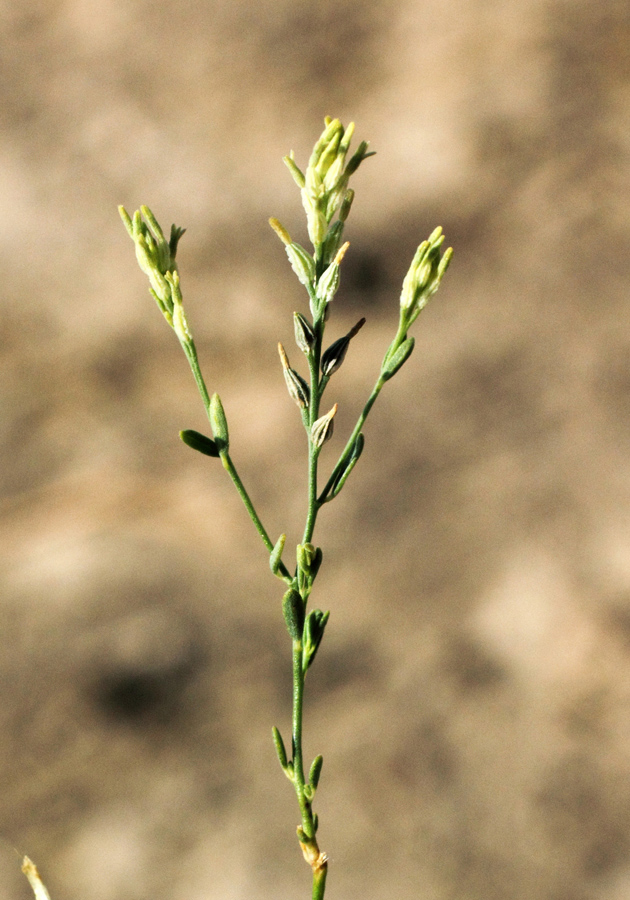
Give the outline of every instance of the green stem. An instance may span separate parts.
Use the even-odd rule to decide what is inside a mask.
[[[253,523],[261,537],[266,548],[270,553],[274,550],[274,545],[262,523],[233,463],[227,451],[221,453],[222,464],[230,476],[242,500]],[[181,342],[185,354],[187,358],[205,407],[209,419],[210,417],[210,397],[199,364],[195,345],[192,340],[188,342]],[[291,583],[292,579],[285,565],[281,562],[278,570],[287,583]]]
[[[321,396],[323,392],[319,376],[322,340],[324,328],[323,317],[315,320],[313,324],[316,337],[315,343],[309,356],[310,386],[311,391],[308,420],[310,429],[319,416],[319,408]],[[319,449],[314,447],[309,434],[308,439],[309,454],[308,467],[309,471],[308,480],[308,505],[307,516],[302,543],[307,543],[311,541],[315,526],[319,505],[317,501],[317,473]]]
[[[327,496],[340,472],[343,471],[353,450],[356,439],[361,431],[369,413],[386,381],[381,371],[378,379],[369,397],[350,437],[317,502],[321,506]],[[410,323],[401,313],[397,334],[388,349],[383,363],[395,353],[406,338]]]
[[[320,900],[324,897],[327,871],[327,863],[313,872],[313,883],[312,900]]]
[[[344,469],[348,459],[352,452],[356,440],[363,427],[369,413],[381,390],[385,382],[381,375],[378,379],[345,447],[326,484],[320,495],[321,498],[325,498],[331,489],[334,482],[340,472]],[[320,499],[319,506],[323,502]]]
[[[293,641],[293,703],[292,726],[292,738],[293,760],[296,792],[302,819],[302,827],[308,838],[314,837],[313,820],[310,805],[304,795],[305,780],[304,775],[302,741],[303,699],[305,678],[302,663],[302,641]]]

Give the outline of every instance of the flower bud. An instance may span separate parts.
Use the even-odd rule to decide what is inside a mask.
[[[332,301],[338,289],[340,280],[340,264],[349,246],[349,242],[346,242],[337,253],[333,261],[324,272],[317,283],[316,296],[320,303],[327,304]]]
[[[308,288],[313,284],[315,277],[315,262],[312,256],[298,243],[293,242],[286,245],[285,248],[288,258],[293,270],[301,283]]]
[[[322,375],[330,377],[341,365],[345,358],[350,341],[358,332],[366,321],[363,317],[345,336],[332,343],[322,355],[321,364]]]
[[[326,441],[328,441],[332,436],[334,428],[334,417],[338,408],[338,404],[335,404],[333,408],[327,413],[315,421],[311,429],[311,440],[312,444],[315,449],[320,449]]]
[[[310,578],[314,580],[321,565],[323,554],[321,548],[315,546],[311,543],[298,544],[296,550],[296,557],[298,566],[301,571]]]
[[[444,239],[441,227],[437,227],[432,233],[428,239],[419,245],[403,283],[400,300],[401,310],[411,316],[413,320],[424,307],[429,299],[437,290],[449,264],[452,256],[452,247],[441,256],[440,249]]]
[[[213,433],[219,453],[227,452],[229,448],[229,435],[227,422],[222,404],[219,396],[216,392],[212,397],[210,403],[210,420]]]
[[[270,225],[275,232],[283,243],[287,245],[291,243],[291,238],[288,232],[280,222],[274,217],[270,217],[268,221]]]
[[[306,381],[294,370],[290,366],[288,358],[284,349],[281,343],[278,343],[278,350],[282,364],[285,381],[290,395],[299,407],[303,409],[309,406],[310,400],[310,389]]]
[[[316,337],[312,327],[305,317],[298,312],[294,312],[294,329],[296,344],[302,350],[304,354],[308,356],[315,343]]]
[[[299,188],[303,188],[305,184],[305,176],[294,161],[293,150],[289,155],[284,157],[283,160]]]
[[[281,566],[281,559],[286,540],[286,534],[281,534],[270,555],[269,563],[271,571],[276,576]]]

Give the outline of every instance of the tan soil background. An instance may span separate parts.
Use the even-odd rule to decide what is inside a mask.
[[[115,206],[149,203],[163,222],[188,226],[179,254],[187,306],[211,389],[221,392],[231,426],[234,457],[271,533],[299,538],[304,510],[304,438],[283,383],[274,344],[293,346],[291,315],[304,301],[266,217],[276,214],[301,241],[305,230],[297,191],[280,160],[291,147],[303,162],[327,113],[354,120],[377,153],[358,173],[343,284],[328,329],[332,340],[365,315],[368,321],[328,391],[340,404],[336,436],[322,459],[330,467],[367,394],[396,323],[399,286],[416,244],[440,223],[457,254],[442,291],[418,322],[416,353],[376,406],[366,431],[366,450],[342,497],[323,512],[318,536],[326,559],[313,601],[332,610],[328,635],[308,681],[306,752],[325,754],[319,801],[321,845],[331,854],[329,900],[629,900],[630,888],[630,7],[614,0],[377,0],[229,0],[149,3],[144,0],[17,0],[0,3],[1,521],[0,894],[27,899],[14,848],[36,859],[56,900],[278,900],[309,896],[309,874],[296,849],[294,799],[273,755],[270,728],[289,728],[290,650],[265,554],[223,469],[180,444],[179,428],[206,426],[185,360],[149,296]]]

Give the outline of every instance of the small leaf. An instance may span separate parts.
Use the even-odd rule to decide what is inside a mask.
[[[347,189],[345,196],[340,208],[339,213],[339,220],[344,223],[347,219],[351,208],[355,193],[353,189]]]
[[[304,602],[298,592],[291,588],[285,594],[282,602],[283,612],[288,631],[293,640],[297,641],[301,640],[304,626]]]
[[[274,743],[279,761],[282,768],[286,770],[288,766],[288,761],[285,746],[281,735],[277,727],[274,725],[272,731]]]
[[[314,659],[322,639],[324,632],[330,613],[315,609],[310,612],[306,619],[304,629],[303,671],[306,672],[312,663]]]
[[[339,473],[332,486],[329,499],[331,499],[339,494],[351,472],[363,452],[365,441],[364,436],[361,432],[357,437],[353,446],[352,452],[344,469]]]
[[[310,388],[306,381],[294,370],[290,366],[287,355],[281,343],[278,343],[278,350],[282,364],[285,381],[290,395],[301,409],[308,408],[310,401]]]
[[[394,354],[384,362],[381,374],[385,381],[394,376],[410,356],[414,349],[415,339],[411,337],[403,341]]]
[[[323,764],[323,755],[318,755],[313,761],[310,771],[309,778],[309,782],[315,791],[318,786],[319,781]]]
[[[214,441],[202,434],[192,429],[187,429],[179,432],[180,438],[186,445],[203,454],[212,457],[219,457],[219,451],[217,445]]]

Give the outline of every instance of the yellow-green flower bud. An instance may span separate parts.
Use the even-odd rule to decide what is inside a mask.
[[[452,247],[441,256],[440,249],[444,239],[442,229],[438,227],[433,231],[428,240],[421,243],[418,248],[403,283],[400,301],[401,309],[415,318],[418,313],[426,304],[428,300],[437,290],[452,256]]]
[[[293,270],[301,283],[307,287],[312,286],[315,276],[315,262],[312,256],[298,243],[293,242],[286,245],[285,248],[289,261]]]
[[[340,264],[349,246],[349,242],[346,242],[338,251],[333,261],[327,268],[319,279],[316,290],[316,296],[320,303],[328,304],[334,297],[338,289],[340,280]]]
[[[303,188],[305,184],[305,176],[294,161],[293,150],[289,155],[284,157],[283,160],[299,188]]]
[[[275,232],[283,243],[287,245],[291,243],[291,238],[288,232],[276,217],[272,217],[268,220],[270,225]]]

